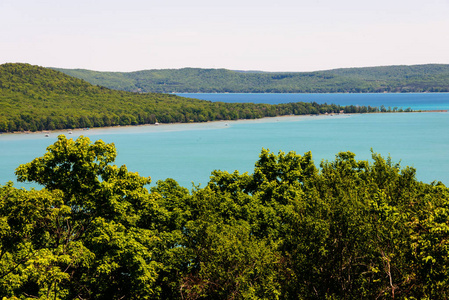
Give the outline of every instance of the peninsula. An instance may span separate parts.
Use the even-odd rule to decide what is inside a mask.
[[[337,113],[343,112],[348,113],[378,112],[380,108],[350,105],[345,107],[332,104],[322,104],[306,102],[299,102],[275,105],[247,103],[230,103],[214,102],[180,97],[175,95],[156,93],[138,93],[114,90],[101,86],[93,85],[84,80],[69,76],[61,72],[52,69],[26,64],[0,64],[0,132],[55,130],[64,129],[165,123],[177,123],[200,122],[223,120],[252,119],[288,115],[295,115]]]

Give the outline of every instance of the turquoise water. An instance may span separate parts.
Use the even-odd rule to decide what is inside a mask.
[[[366,94],[362,93],[354,94],[343,93],[321,94],[300,94],[296,93],[278,94],[261,93],[239,94],[213,93],[185,93],[181,94],[176,94],[181,96],[195,98],[212,101],[231,102],[246,103],[244,102],[261,103],[276,104],[294,102],[316,102],[320,104],[327,103],[332,103],[344,106],[349,105],[370,106],[379,107],[383,104],[386,108],[391,107],[392,109],[395,107],[405,109],[410,107],[414,110],[433,110],[442,109],[449,110],[449,93],[381,93],[370,93]]]
[[[73,131],[72,137],[83,135],[88,136],[93,141],[100,139],[109,143],[114,142],[118,151],[116,164],[120,165],[125,164],[130,171],[137,171],[142,176],[151,176],[153,184],[160,179],[173,178],[185,187],[192,188],[192,183],[204,185],[208,182],[211,171],[218,169],[230,171],[251,172],[262,148],[267,148],[274,152],[283,151],[296,151],[299,155],[311,150],[317,166],[322,159],[332,160],[339,151],[353,151],[358,159],[370,159],[370,148],[384,156],[391,155],[393,161],[417,168],[417,179],[426,182],[437,180],[449,185],[449,113],[397,113],[395,114],[377,114],[306,117],[283,117],[243,121],[169,125],[109,128]],[[45,148],[54,142],[59,133],[54,132],[47,138],[42,133],[26,134],[0,134],[0,167],[0,184],[15,179],[14,170],[19,164],[25,163],[45,153]],[[34,185],[19,183],[16,186],[32,187]]]

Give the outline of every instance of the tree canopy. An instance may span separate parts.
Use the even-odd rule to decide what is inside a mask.
[[[59,135],[58,140],[47,148],[45,155],[17,168],[18,181],[36,181],[44,187],[40,190],[17,189],[11,183],[0,187],[0,294],[6,299],[314,299],[448,299],[449,239],[449,191],[440,181],[429,184],[416,181],[414,168],[402,166],[373,152],[372,161],[358,161],[352,152],[339,152],[333,161],[322,161],[317,168],[310,152],[300,155],[293,152],[275,154],[263,148],[252,174],[214,170],[205,188],[195,187],[190,191],[171,179],[160,181],[147,190],[151,180],[113,164],[116,154],[114,145],[97,141],[93,143],[85,136],[74,140]]]

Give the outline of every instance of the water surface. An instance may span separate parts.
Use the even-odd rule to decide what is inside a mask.
[[[370,148],[384,156],[390,155],[394,161],[417,168],[417,179],[428,183],[436,179],[449,185],[449,113],[392,113],[390,114],[371,114],[306,117],[280,117],[257,120],[187,124],[111,128],[107,129],[76,130],[67,137],[87,136],[93,141],[99,139],[116,145],[118,153],[116,164],[120,165],[125,164],[130,171],[137,171],[142,176],[151,176],[153,181],[172,177],[185,187],[192,188],[192,183],[204,185],[208,182],[211,171],[218,169],[230,171],[251,172],[262,148],[267,148],[276,153],[281,150],[285,152],[294,151],[300,155],[310,150],[317,165],[323,160],[332,160],[339,151],[350,151],[355,153],[357,159],[369,159],[371,155]],[[43,155],[47,146],[55,142],[59,133],[54,132],[47,138],[42,133],[26,134],[0,134],[0,148],[2,152],[0,159],[0,184],[15,179],[14,170],[19,164],[29,162],[34,158]],[[20,183],[16,185],[30,187],[34,185]]]
[[[240,103],[250,102],[255,103],[277,104],[293,102],[315,102],[321,104],[325,103],[329,104],[333,103],[342,106],[353,105],[378,107],[382,106],[394,108],[395,107],[405,109],[410,107],[414,110],[431,110],[442,109],[449,110],[449,93],[352,93],[330,93],[326,94],[288,93],[281,94],[259,93],[242,93],[238,94],[228,93],[183,93],[176,95],[212,101],[215,102],[219,101],[223,102]]]

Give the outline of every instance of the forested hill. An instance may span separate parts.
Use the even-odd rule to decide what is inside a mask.
[[[181,92],[226,92],[245,93],[249,92],[270,93],[280,92],[285,93],[326,93],[343,92],[356,93],[379,92],[449,92],[449,65],[439,64],[427,64],[429,65],[395,66],[339,69],[313,72],[274,73],[270,72],[246,72],[221,69],[202,69],[196,68],[149,70],[133,72],[102,72],[79,69],[56,69],[71,76],[83,79],[93,84],[107,87],[112,89],[139,92],[160,92],[164,93]]]
[[[244,103],[215,103],[208,101],[179,97],[174,95],[151,93],[144,94],[113,90],[99,86],[95,86],[83,80],[72,77],[58,71],[27,64],[2,64],[0,68],[0,132],[48,130],[123,125],[129,125],[182,122],[199,122],[221,120],[250,119],[282,115],[291,115],[312,114],[338,112],[342,109],[346,112],[375,112],[378,108],[331,105],[312,103],[294,103],[275,105]]]

